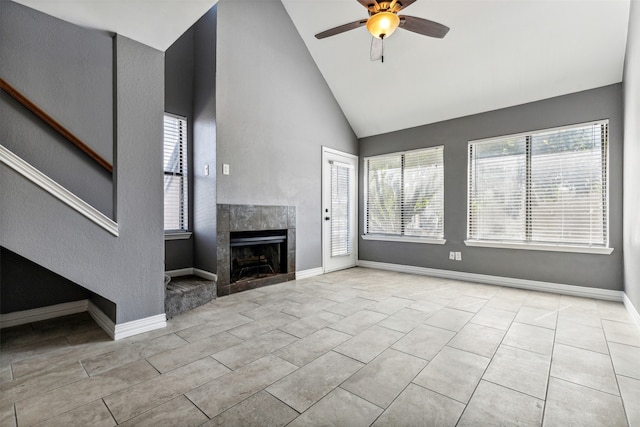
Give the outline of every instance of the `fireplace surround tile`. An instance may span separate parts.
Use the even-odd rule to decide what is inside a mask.
[[[288,209],[288,226],[287,228],[291,229],[295,229],[296,227],[296,210],[295,206],[289,206]]]
[[[217,292],[218,296],[228,295],[233,293],[290,280],[295,280],[296,250],[296,223],[296,206],[231,205],[220,204],[217,207]],[[265,231],[268,230],[287,230],[287,252],[286,273],[276,276],[231,282],[231,259],[230,236],[231,232],[256,231]]]
[[[230,205],[229,230],[232,231],[249,231],[260,230],[261,220],[261,210],[259,206],[251,205]]]
[[[230,217],[230,205],[224,204],[217,204],[217,233],[223,232],[229,233],[230,227],[229,219]]]
[[[262,206],[261,209],[261,220],[260,224],[262,228],[266,230],[275,229],[288,229],[288,206]]]

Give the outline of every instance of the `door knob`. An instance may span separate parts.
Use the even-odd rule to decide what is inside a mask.
[[[331,217],[327,216],[325,218],[326,221],[330,220],[330,218]]]

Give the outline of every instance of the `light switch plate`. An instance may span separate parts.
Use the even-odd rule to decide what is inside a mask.
[[[223,164],[223,175],[229,175],[230,173],[230,169],[229,164]]]
[[[209,175],[209,164],[205,164],[204,167],[204,175],[207,176]]]

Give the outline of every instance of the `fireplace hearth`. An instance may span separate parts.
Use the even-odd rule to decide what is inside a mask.
[[[287,206],[227,205],[219,204],[217,208],[217,239],[217,292],[220,296],[295,279],[295,207]]]

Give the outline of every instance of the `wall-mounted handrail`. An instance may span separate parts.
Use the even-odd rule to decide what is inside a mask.
[[[8,83],[4,79],[0,78],[0,88],[39,118],[82,151],[110,173],[113,171],[113,166],[107,161],[68,130],[41,109]]]

